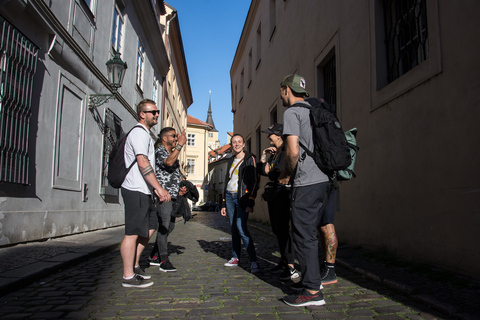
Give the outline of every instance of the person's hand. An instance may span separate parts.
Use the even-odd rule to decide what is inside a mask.
[[[222,216],[226,216],[226,208],[222,208],[221,210],[221,214]]]
[[[158,198],[161,203],[166,203],[170,201],[171,200],[171,196],[170,195],[165,189],[161,188],[160,189],[156,189],[154,190],[155,194]]]
[[[291,176],[288,176],[284,173],[286,172],[282,170],[278,178],[278,182],[283,185],[289,185],[290,183]]]
[[[177,144],[184,146],[187,141],[187,137],[185,131],[185,129],[183,129],[183,130],[178,136]]]
[[[180,196],[184,196],[187,192],[187,187],[185,186],[181,187],[179,189],[179,194]]]
[[[276,147],[272,146],[273,147],[269,147],[263,150],[262,154],[261,159],[260,159],[262,163],[264,163],[268,160],[267,159],[266,157],[267,153],[274,155],[276,152]]]
[[[253,212],[253,208],[251,207],[246,207],[245,212],[248,213],[252,213]]]

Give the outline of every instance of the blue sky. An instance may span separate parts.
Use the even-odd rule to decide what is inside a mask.
[[[194,103],[188,109],[188,114],[203,121],[207,120],[207,115],[209,100],[209,93],[211,89],[212,113],[215,126],[219,133],[219,140],[223,146],[227,141],[227,131],[233,132],[233,115],[231,111],[230,69],[251,1],[250,0],[170,0],[165,2],[177,9],[185,53]]]

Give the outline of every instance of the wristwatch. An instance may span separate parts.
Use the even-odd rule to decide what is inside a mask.
[[[181,150],[183,147],[183,145],[177,144],[175,147],[176,150],[181,151]]]

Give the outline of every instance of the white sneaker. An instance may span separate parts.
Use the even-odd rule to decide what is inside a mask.
[[[239,262],[239,259],[232,257],[228,262],[224,264],[224,266],[229,267],[233,267],[238,266]]]
[[[260,269],[257,262],[252,262],[251,265],[251,273],[256,273],[260,272]]]

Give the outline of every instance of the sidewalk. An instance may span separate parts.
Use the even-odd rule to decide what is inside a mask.
[[[230,240],[228,223],[216,213],[199,212],[190,222],[177,221],[176,227],[169,239],[172,263],[178,268],[178,272],[165,274],[152,267],[145,270],[153,276],[156,285],[143,290],[122,288],[120,283],[121,271],[121,260],[118,248],[123,236],[123,226],[39,242],[24,244],[0,249],[0,319],[8,318],[4,314],[38,318],[67,318],[86,319],[91,317],[100,319],[134,317],[135,312],[129,309],[133,305],[139,305],[132,310],[144,310],[142,318],[157,318],[159,309],[166,310],[159,313],[166,318],[201,318],[250,319],[254,318],[271,319],[270,315],[283,319],[341,318],[374,317],[378,319],[428,319],[439,318],[480,319],[480,311],[478,304],[480,293],[479,284],[464,278],[463,286],[456,286],[454,282],[434,281],[427,276],[408,272],[409,268],[379,263],[362,250],[346,246],[338,250],[337,268],[338,284],[325,286],[324,293],[327,305],[323,307],[299,308],[288,307],[278,300],[288,290],[285,285],[266,272],[254,276],[249,273],[248,259],[244,260],[240,268],[224,268],[223,264],[230,256]],[[259,223],[250,223],[262,269],[266,270],[278,260],[275,255],[276,241],[272,236],[269,228]]]

